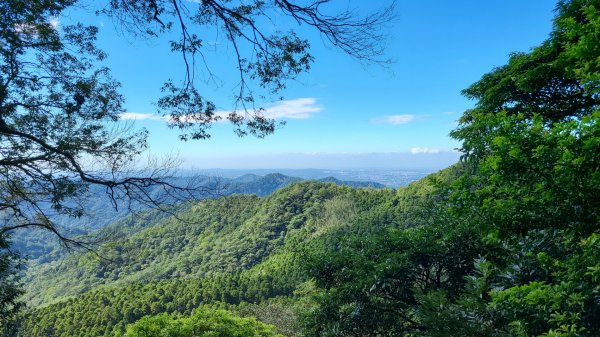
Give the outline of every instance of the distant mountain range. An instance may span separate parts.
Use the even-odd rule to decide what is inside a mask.
[[[248,175],[253,175],[264,176],[273,172],[277,172],[284,175],[292,177],[296,177],[307,180],[315,180],[328,179],[332,177],[341,181],[362,182],[376,182],[391,188],[396,188],[406,186],[410,183],[418,180],[436,171],[431,169],[349,169],[345,170],[337,169],[237,169],[216,169],[210,169],[202,170],[202,174],[227,178],[236,179]],[[182,171],[183,174],[193,174],[190,172]]]
[[[236,194],[251,194],[259,196],[266,196],[277,190],[305,179],[289,176],[279,173],[271,173],[263,175],[249,173],[237,177],[229,178],[204,175],[173,178],[172,182],[181,186],[185,186],[189,179],[194,179],[197,186],[207,187],[199,190],[197,194],[188,197],[196,199],[203,199]],[[149,207],[146,205],[134,204],[129,207],[119,204],[116,210],[102,187],[93,186],[85,203],[86,216],[79,218],[75,218],[64,216],[54,216],[54,221],[67,237],[84,236],[130,215],[132,210],[140,211]],[[31,260],[41,259],[42,262],[53,259],[59,244],[56,238],[53,234],[35,229],[24,229],[14,233],[13,240],[13,247],[25,257]],[[316,180],[323,182],[359,188],[385,188],[386,186],[380,183],[365,181],[343,181],[331,176]],[[172,200],[173,203],[183,202],[186,200]],[[152,191],[157,195],[158,191]]]

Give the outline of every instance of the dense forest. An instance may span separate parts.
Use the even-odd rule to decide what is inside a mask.
[[[413,208],[428,201],[437,190],[435,181],[442,178],[438,175],[399,191],[354,188],[316,182],[295,183],[263,199],[253,196],[240,195],[202,201],[171,217],[128,229],[117,225],[120,239],[107,244],[105,250],[70,256],[67,260],[29,269],[35,276],[28,284],[29,303],[38,307],[25,322],[27,335],[42,335],[52,329],[57,336],[111,335],[124,332],[127,325],[146,315],[164,312],[190,314],[197,307],[208,304],[230,306],[230,310],[253,314],[265,322],[282,324],[287,333],[298,334],[296,308],[314,306],[308,295],[316,291],[307,263],[317,258],[318,247],[329,247],[342,234],[370,235],[391,226],[413,226],[405,223],[408,217],[416,221],[421,210]]]
[[[463,114],[451,136],[462,143],[460,163],[399,189],[358,188],[314,181],[295,182],[265,197],[241,194],[183,203],[171,214],[156,216],[153,210],[145,211],[133,220],[111,224],[92,234],[106,239],[99,251],[74,253],[65,258],[31,265],[22,279],[25,292],[22,311],[0,311],[5,336],[57,337],[128,336],[384,336],[591,337],[600,335],[600,0],[571,0],[558,2],[552,32],[548,39],[526,53],[513,53],[506,64],[494,69],[462,92],[476,104]],[[13,289],[0,282],[3,297],[14,296]],[[1,236],[0,247],[9,246]]]
[[[115,210],[110,200],[102,197],[102,188],[92,188],[85,200],[86,217],[80,218],[75,218],[64,215],[53,216],[53,220],[59,225],[63,235],[71,237],[78,237],[95,245],[104,242],[106,237],[118,234],[124,227],[145,226],[147,222],[156,221],[161,217],[168,216],[169,212],[156,212],[148,213],[140,212],[148,209],[149,205],[140,203],[131,205],[120,202]],[[276,173],[271,173],[264,176],[249,174],[234,178],[227,178],[215,176],[195,175],[187,177],[176,177],[169,179],[174,183],[185,183],[193,179],[200,188],[183,200],[173,200],[176,208],[182,207],[186,200],[199,200],[235,194],[250,194],[260,196],[267,196],[276,190],[303,179]],[[52,233],[31,229],[16,232],[12,239],[12,248],[27,258],[29,265],[54,261],[63,256],[65,251],[61,250],[60,241]],[[328,182],[355,187],[362,187],[385,188],[382,184],[366,181],[353,181],[339,180],[333,177],[325,177],[317,181]],[[160,189],[154,188],[149,191],[157,196],[161,193]],[[103,229],[111,224],[110,229]]]

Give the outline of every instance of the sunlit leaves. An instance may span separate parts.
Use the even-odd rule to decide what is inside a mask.
[[[141,319],[128,327],[124,337],[153,337],[157,336],[166,337],[243,337],[249,336],[262,337],[284,337],[275,333],[274,327],[259,322],[252,318],[244,318],[238,317],[224,310],[201,308],[195,311],[190,317],[172,316],[165,314],[154,316],[148,316]]]

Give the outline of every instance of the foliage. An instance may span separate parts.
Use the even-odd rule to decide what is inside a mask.
[[[322,202],[335,195],[351,193],[349,188],[309,182],[290,186],[263,200],[250,196],[235,196],[213,200],[206,200],[191,206],[179,208],[177,217],[158,217],[151,213],[130,224],[120,222],[98,233],[98,237],[109,239],[97,253],[78,254],[67,259],[31,266],[29,274],[34,276],[27,284],[29,304],[52,302],[62,297],[86,291],[103,284],[158,280],[175,277],[202,277],[214,272],[235,273],[257,264],[287,242],[295,242],[293,238],[305,234],[297,233],[321,207]]]
[[[559,1],[553,32],[548,39],[529,53],[513,54],[506,65],[492,71],[463,92],[478,102],[464,114],[452,135],[463,142],[463,162],[398,190],[360,190],[310,182],[294,184],[266,198],[237,196],[194,204],[178,215],[196,220],[196,226],[186,226],[170,218],[122,235],[119,243],[105,252],[115,259],[105,266],[89,256],[67,262],[52,283],[63,290],[88,279],[91,291],[32,311],[23,328],[27,336],[96,336],[122,334],[127,325],[147,315],[167,314],[143,320],[141,324],[186,327],[186,316],[202,305],[219,302],[230,309],[263,317],[286,328],[292,336],[300,331],[291,321],[297,318],[306,336],[387,336],[588,337],[600,335],[600,151],[599,69],[600,3],[596,0]],[[74,279],[73,285],[60,279],[61,274]],[[286,316],[279,320],[264,307]]]
[[[331,0],[290,1],[286,0],[253,0],[242,3],[229,0],[210,0],[198,2],[147,0],[143,1],[123,0],[111,0],[103,12],[109,15],[129,31],[140,36],[153,38],[175,30],[180,38],[170,41],[170,50],[180,54],[185,65],[185,76],[181,85],[168,80],[162,88],[164,96],[159,99],[157,106],[162,113],[170,117],[170,126],[182,130],[181,139],[203,139],[211,136],[207,131],[212,123],[224,117],[215,113],[215,105],[203,96],[197,85],[198,79],[214,81],[214,72],[209,63],[207,55],[216,48],[214,44],[206,42],[211,38],[206,29],[217,30],[217,34],[226,38],[226,44],[234,53],[233,69],[239,73],[239,81],[234,97],[235,108],[226,118],[235,125],[237,135],[251,134],[262,137],[275,131],[275,121],[267,117],[257,101],[267,96],[280,93],[289,81],[310,70],[314,57],[310,52],[310,43],[294,28],[287,31],[273,30],[273,22],[288,23],[290,27],[304,26],[319,33],[323,40],[344,53],[362,62],[384,64],[389,62],[384,56],[385,36],[382,29],[395,15],[395,4],[392,0],[388,6],[365,16],[359,16],[351,9],[335,12],[329,7]]]
[[[57,19],[67,10],[78,4],[77,0],[33,1],[8,0],[0,3],[0,178],[0,238],[22,228],[42,228],[52,233],[66,246],[88,246],[83,242],[67,237],[55,224],[56,217],[81,218],[86,212],[86,199],[96,192],[93,187],[100,187],[114,208],[125,206],[132,211],[137,203],[164,209],[164,204],[193,198],[203,186],[193,183],[180,186],[168,179],[177,163],[173,158],[160,162],[150,157],[146,168],[140,156],[147,148],[147,130],[133,131],[117,122],[124,111],[124,98],[119,92],[119,84],[103,64],[107,54],[96,47],[97,27],[79,23],[62,27]],[[203,98],[195,84],[194,56],[205,52],[201,38],[193,31],[200,26],[216,27],[222,30],[235,51],[241,82],[235,103],[243,106],[244,113],[238,113],[237,107],[228,117],[240,136],[250,133],[260,137],[275,131],[274,121],[264,116],[261,109],[246,109],[247,104],[254,107],[252,90],[246,82],[248,77],[273,93],[281,92],[287,81],[309,70],[313,58],[309,51],[309,42],[297,36],[294,31],[265,34],[259,19],[271,19],[279,10],[293,22],[306,24],[320,32],[335,46],[358,59],[373,61],[380,51],[382,36],[376,28],[388,20],[393,11],[388,10],[358,19],[349,11],[336,15],[323,14],[320,7],[329,1],[314,1],[300,5],[288,1],[254,2],[242,5],[229,1],[113,1],[106,2],[105,12],[123,24],[153,36],[169,32],[175,21],[179,24],[182,40],[170,42],[171,49],[182,53],[187,74],[181,87],[169,79],[162,88],[165,95],[155,102],[162,114],[168,116],[169,126],[182,129],[182,140],[209,138],[207,128],[222,117],[215,113],[215,105]],[[189,11],[193,5],[197,12]]]
[[[65,237],[78,237],[78,240],[102,244],[106,239],[113,241],[115,235],[123,235],[121,229],[132,234],[133,227],[144,227],[155,223],[159,220],[176,212],[184,212],[178,206],[161,215],[160,212],[142,212],[149,205],[135,204],[128,207],[120,203],[118,210],[113,208],[110,201],[103,196],[103,188],[90,187],[90,196],[83,205],[87,215],[81,218],[73,218],[66,216],[52,216],[53,220]],[[303,179],[277,174],[268,174],[264,176],[250,175],[233,179],[220,177],[200,176],[173,178],[169,180],[182,186],[190,184],[186,180],[193,179],[196,185],[204,188],[189,195],[197,200],[235,194],[254,194],[260,196],[267,196],[276,190]],[[28,266],[55,261],[66,255],[67,251],[61,249],[59,240],[50,233],[29,228],[16,231],[12,237],[11,249],[22,254],[27,260]],[[318,181],[333,182],[339,185],[345,185],[357,187],[368,187],[383,188],[383,185],[370,182],[340,181],[336,179],[322,179]],[[134,215],[129,216],[131,208],[135,209]],[[150,189],[151,193],[157,193],[156,189]]]
[[[297,322],[296,308],[301,304],[298,298],[290,297],[275,297],[260,302],[254,303],[243,302],[238,305],[228,308],[237,314],[244,317],[254,317],[261,322],[275,326],[278,332],[286,336],[294,336],[299,335],[300,331]]]
[[[506,334],[521,336],[594,336],[600,333],[597,317],[600,310],[598,299],[598,284],[594,276],[598,255],[589,248],[595,246],[600,224],[599,174],[600,114],[599,108],[598,47],[600,5],[599,1],[561,1],[558,6],[553,32],[548,40],[528,53],[511,56],[508,64],[495,70],[465,91],[468,96],[478,100],[476,107],[463,116],[459,127],[452,135],[463,141],[466,162],[471,172],[456,184],[455,204],[462,215],[487,232],[486,241],[502,248],[490,267],[493,277],[483,303],[492,314],[488,319]]]
[[[155,316],[142,318],[135,323],[127,327],[125,337],[151,337],[155,336],[174,337],[243,337],[249,336],[264,337],[283,337],[274,332],[274,327],[259,322],[252,318],[244,318],[238,317],[224,310],[213,310],[205,308],[199,308],[189,317],[185,317],[162,314]]]
[[[23,292],[20,286],[20,281],[18,271],[20,262],[18,256],[8,249],[9,245],[8,238],[0,235],[0,336],[9,336],[12,332],[15,315],[21,307],[22,303],[19,299]]]
[[[56,225],[57,217],[78,218],[86,214],[86,200],[93,194],[104,194],[112,207],[132,208],[135,203],[160,207],[164,203],[193,197],[199,186],[192,180],[182,187],[166,179],[175,163],[168,160],[144,167],[140,156],[146,148],[146,130],[132,131],[118,123],[119,115],[124,112],[124,99],[118,92],[119,84],[102,64],[107,55],[96,47],[97,27],[80,24],[60,27],[54,20],[66,9],[74,5],[75,1],[36,1],[3,1],[0,7],[0,172],[2,179],[0,194],[0,236],[24,228],[41,228],[49,231],[68,246],[80,246],[84,244],[65,236]]]
[[[92,291],[67,300],[34,310],[24,322],[22,336],[46,336],[50,330],[54,336],[74,337],[123,335],[127,325],[135,322],[145,316],[163,313],[175,313],[190,315],[193,310],[205,304],[227,303],[233,306],[229,308],[234,310],[249,288],[261,284],[262,297],[271,296],[270,278],[263,276],[255,282],[248,282],[249,278],[230,274],[215,274],[202,279],[191,279],[177,278],[157,282],[131,283],[113,287],[100,287]],[[246,298],[249,301],[257,301],[255,296]]]
[[[316,305],[304,315],[307,335],[326,336],[402,335],[410,336],[595,336],[599,334],[598,250],[600,191],[598,150],[600,146],[599,71],[600,2],[596,1],[573,0],[559,2],[553,31],[549,39],[528,53],[513,54],[506,65],[495,69],[463,92],[466,96],[477,100],[475,108],[465,112],[452,135],[463,142],[463,159],[455,181],[440,182],[439,189],[422,189],[425,193],[418,203],[426,211],[419,213],[402,208],[401,217],[393,217],[394,209],[383,209],[379,217],[353,219],[353,227],[368,227],[356,236],[334,235],[328,244],[315,248],[309,271],[321,290],[315,296]],[[427,283],[419,274],[425,270],[435,277],[437,270],[442,270],[440,282]]]
[[[394,336],[419,333],[427,328],[419,318],[423,298],[431,296],[443,296],[449,299],[457,299],[467,286],[464,277],[473,271],[473,260],[486,251],[477,229],[464,226],[448,212],[446,184],[440,184],[445,173],[430,177],[419,184],[415,184],[400,193],[389,203],[376,207],[362,216],[353,219],[351,232],[330,232],[330,239],[309,246],[308,271],[322,290],[314,296],[317,306],[306,311],[303,318],[307,336],[361,336],[373,334],[384,336]],[[390,217],[395,213],[399,216]]]
[[[353,202],[357,214],[386,201],[394,193],[389,190],[358,189],[314,182],[294,183],[264,199],[241,195],[212,200],[206,200],[183,209],[176,218],[164,218],[148,224],[134,225],[129,233],[122,225],[116,226],[122,230],[102,253],[112,260],[106,261],[91,254],[79,254],[51,265],[32,268],[30,272],[33,277],[29,284],[31,306],[43,302],[46,306],[35,309],[25,323],[24,334],[28,336],[43,336],[43,331],[53,329],[56,336],[96,336],[123,332],[124,326],[146,315],[155,315],[162,312],[190,314],[191,310],[202,304],[217,302],[224,302],[235,306],[241,304],[239,312],[252,315],[272,324],[283,324],[282,330],[291,335],[298,333],[298,327],[291,323],[295,318],[294,301],[270,302],[274,298],[282,296],[296,298],[294,294],[308,280],[303,268],[305,257],[303,248],[307,242],[324,236],[327,232],[348,224],[329,221],[332,204]],[[80,321],[79,325],[71,325],[74,320]]]

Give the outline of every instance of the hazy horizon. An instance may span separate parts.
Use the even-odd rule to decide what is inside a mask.
[[[184,157],[184,168],[189,169],[283,169],[288,169],[350,170],[408,170],[415,169],[436,171],[455,164],[460,159],[460,153],[453,151],[435,151],[419,153],[414,152],[364,153],[293,153],[237,155],[191,156]]]

